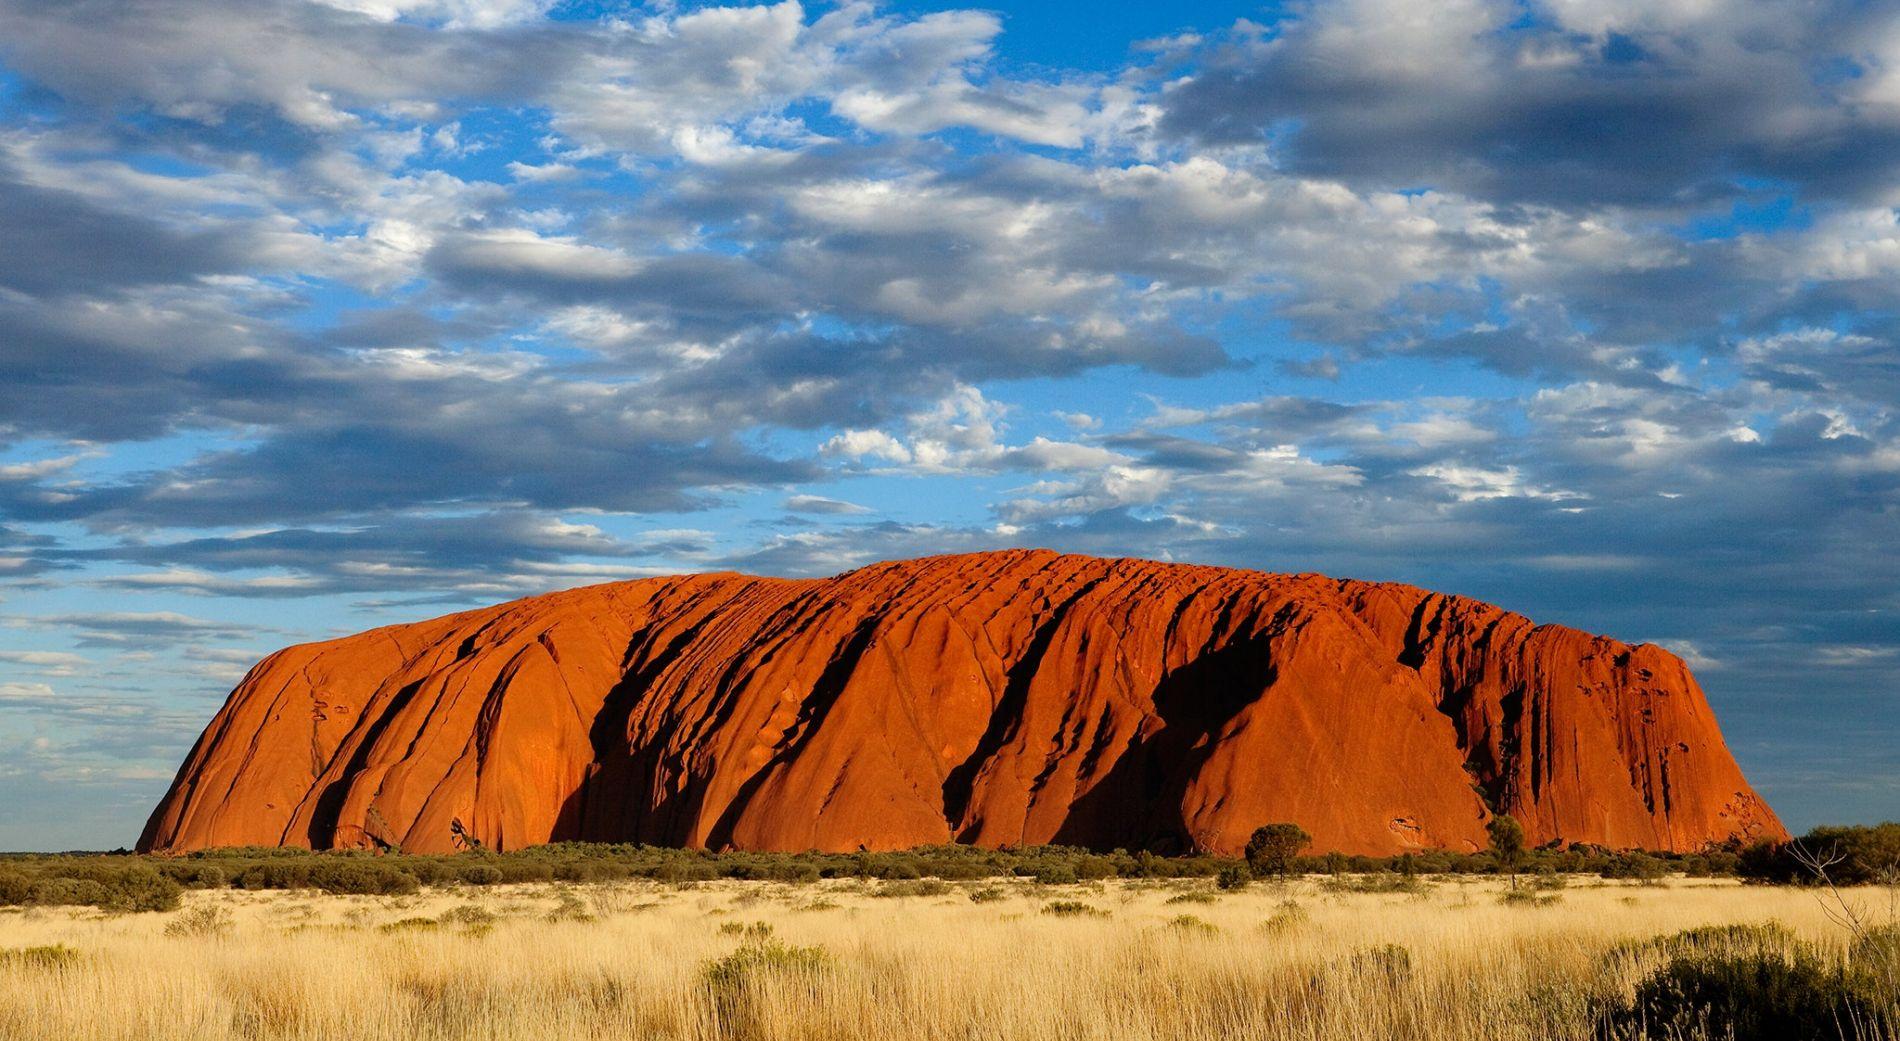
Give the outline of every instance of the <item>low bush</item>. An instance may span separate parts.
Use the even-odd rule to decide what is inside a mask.
[[[1303,905],[1294,900],[1288,899],[1280,903],[1273,914],[1263,923],[1263,929],[1270,934],[1279,934],[1291,931],[1306,923],[1310,917]]]
[[[494,925],[499,918],[492,910],[477,904],[466,904],[451,909],[443,913],[439,919],[442,923],[456,925],[474,929],[485,929]]]
[[[1828,881],[1838,885],[1884,884],[1900,886],[1900,822],[1888,822],[1872,826],[1818,827],[1791,843],[1759,842],[1740,851],[1735,871],[1746,880],[1783,884],[1809,884],[1821,881],[1807,860],[1824,863]]]
[[[550,922],[563,922],[586,923],[595,921],[596,917],[578,895],[570,891],[563,891],[558,896],[556,906],[547,913],[546,920]]]
[[[200,851],[176,858],[127,855],[0,855],[0,905],[81,904],[116,910],[173,910],[178,889],[315,889],[336,893],[402,895],[424,886],[556,882],[591,885],[638,878],[680,885],[725,878],[802,883],[856,877],[893,883],[1019,877],[1057,886],[1106,878],[1203,879],[1238,889],[1252,873],[1243,859],[1202,854],[1167,856],[1144,850],[1103,852],[1070,846],[1031,846],[993,850],[949,843],[899,851],[844,853],[709,852],[638,844],[562,842],[503,852],[478,850],[445,856],[359,850],[327,851],[250,847]],[[1760,846],[1738,851],[1707,850],[1692,854],[1631,853],[1574,845],[1523,851],[1517,868],[1527,874],[1592,873],[1614,878],[1651,879],[1674,869],[1698,876],[1734,872],[1766,881],[1804,881],[1785,846]],[[1363,892],[1405,892],[1411,878],[1433,874],[1495,874],[1501,869],[1493,852],[1416,851],[1389,858],[1334,855],[1280,857],[1299,836],[1287,825],[1285,842],[1256,849],[1256,859],[1272,873],[1325,873]],[[1900,869],[1900,823],[1867,828],[1816,829],[1801,841],[1846,853],[1834,875],[1843,884],[1876,880]]]
[[[1608,879],[1625,879],[1649,882],[1663,879],[1669,872],[1669,865],[1659,858],[1640,852],[1632,852],[1611,857],[1599,870],[1599,876]]]
[[[1537,908],[1553,906],[1561,901],[1561,895],[1555,892],[1535,890],[1528,887],[1508,890],[1500,894],[1499,901],[1506,906]]]
[[[1386,944],[1354,951],[1345,961],[1344,968],[1348,979],[1368,980],[1393,985],[1403,983],[1410,979],[1412,972],[1412,955],[1408,948],[1395,944]]]
[[[164,928],[165,935],[172,937],[213,938],[226,936],[231,932],[233,925],[229,911],[220,906],[209,904],[200,904],[178,913]]]
[[[75,965],[82,957],[77,949],[61,944],[9,949],[0,949],[0,969],[53,970]]]
[[[1414,894],[1426,892],[1426,885],[1418,876],[1386,872],[1378,872],[1364,875],[1344,875],[1326,879],[1320,884],[1324,890],[1331,893],[1395,893]]]
[[[179,906],[183,886],[140,858],[98,857],[19,858],[29,868],[13,867],[0,868],[0,904],[35,906],[89,906],[116,912],[172,911]]]
[[[463,883],[476,886],[489,886],[503,882],[505,876],[501,869],[491,864],[468,864],[459,867],[456,874],[457,880]]]
[[[950,885],[940,879],[930,878],[885,883],[870,894],[875,897],[892,898],[941,896],[951,891]]]
[[[718,1035],[729,1038],[749,1038],[764,1035],[770,1025],[762,1022],[758,993],[765,987],[816,987],[832,966],[832,959],[822,948],[788,945],[772,939],[749,941],[727,956],[708,962],[700,973],[713,1010]]]
[[[1900,995],[1892,987],[1889,958],[1900,957],[1900,932],[1877,931],[1864,935],[1849,951],[1845,960],[1834,960],[1795,938],[1785,927],[1770,923],[1705,927],[1646,942],[1642,947],[1662,955],[1661,963],[1641,978],[1628,1000],[1612,1005],[1603,1017],[1605,1037],[1647,1039],[1715,1037],[1739,1041],[1857,1041],[1862,1038],[1890,1036],[1900,1021]]]
[[[1165,904],[1211,904],[1217,902],[1217,897],[1213,894],[1197,890],[1174,894],[1166,900]]]

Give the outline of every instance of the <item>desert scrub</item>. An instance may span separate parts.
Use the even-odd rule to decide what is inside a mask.
[[[774,930],[770,924],[763,922],[724,922],[719,925],[718,933],[722,935],[735,935],[751,940],[757,940],[761,941],[770,936]]]
[[[1658,882],[1669,874],[1669,864],[1660,858],[1640,852],[1632,852],[1613,857],[1599,869],[1599,876],[1606,879],[1625,879],[1651,883]]]
[[[1214,904],[1217,899],[1214,894],[1203,891],[1194,890],[1175,894],[1171,896],[1164,902],[1169,905],[1184,904]]]
[[[439,929],[442,923],[437,919],[417,916],[404,918],[383,924],[378,927],[378,931],[386,934],[391,933],[422,932],[431,931]]]
[[[229,935],[233,926],[231,913],[219,904],[202,903],[181,911],[165,926],[164,933],[170,937],[217,938]]]
[[[1398,873],[1378,872],[1364,875],[1339,875],[1325,879],[1321,884],[1322,889],[1329,893],[1376,893],[1421,894],[1427,889],[1426,885],[1418,876]]]
[[[1278,904],[1274,912],[1263,924],[1262,928],[1270,934],[1281,934],[1293,931],[1307,922],[1310,916],[1303,906],[1295,900],[1287,899]]]
[[[549,922],[563,922],[586,923],[595,921],[596,917],[576,894],[570,890],[563,890],[557,896],[556,905],[547,913],[546,918]]]
[[[66,857],[45,859],[17,858],[18,862],[32,865],[32,870],[0,865],[0,905],[47,906],[89,906],[115,912],[173,911],[180,906],[183,886],[138,858],[108,857]]]
[[[767,1018],[762,1007],[775,991],[794,990],[809,996],[833,967],[832,959],[822,948],[790,945],[769,938],[748,941],[730,954],[705,964],[701,976],[718,1032],[722,1037],[747,1038],[766,1035]]]
[[[1171,918],[1166,924],[1169,929],[1181,933],[1192,935],[1210,935],[1220,932],[1219,927],[1197,916],[1189,914],[1182,914]]]
[[[1409,948],[1398,944],[1383,944],[1355,951],[1345,959],[1340,976],[1348,980],[1371,981],[1383,985],[1400,985],[1410,980],[1413,972],[1413,957]]]
[[[587,901],[596,917],[606,919],[625,914],[638,913],[660,906],[660,901],[642,898],[643,894],[637,891],[613,886],[596,887],[587,893]]]
[[[76,965],[81,959],[81,954],[77,949],[61,944],[53,944],[10,949],[0,949],[0,970],[16,969],[31,970],[49,970],[66,968]]]
[[[1551,893],[1527,888],[1525,889],[1506,889],[1497,896],[1497,902],[1511,908],[1548,908],[1565,897],[1560,893]]]
[[[940,896],[951,892],[951,885],[939,879],[932,878],[890,882],[886,882],[873,891],[870,895],[875,897],[892,898]]]
[[[1088,916],[1107,917],[1109,912],[1097,908],[1084,902],[1075,900],[1055,900],[1044,905],[1040,913],[1058,917],[1071,917]]]
[[[443,913],[438,920],[441,924],[457,927],[466,935],[478,937],[486,935],[493,930],[500,917],[495,912],[479,904],[464,904],[451,909]]]
[[[1611,1002],[1603,1016],[1606,1035],[1619,1038],[1662,1039],[1703,1036],[1741,1041],[1852,1041],[1893,1037],[1900,1028],[1900,996],[1889,984],[1886,959],[1895,956],[1878,930],[1849,946],[1845,959],[1834,958],[1777,924],[1701,927],[1641,944],[1621,946],[1612,957],[1661,959],[1637,984],[1627,1000]]]

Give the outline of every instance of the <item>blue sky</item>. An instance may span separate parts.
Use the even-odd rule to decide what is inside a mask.
[[[1306,5],[550,4],[542,0],[0,0],[0,850],[128,845],[198,731],[251,661],[278,646],[586,582],[711,568],[822,575],[883,558],[1018,545],[1405,581],[1487,599],[1540,619],[1669,646],[1694,666],[1748,775],[1793,826],[1899,817],[1900,361],[1900,14],[1886,5],[1600,0],[1356,0]]]

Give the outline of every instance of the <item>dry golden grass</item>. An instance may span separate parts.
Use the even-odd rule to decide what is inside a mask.
[[[65,945],[78,957],[0,959],[0,1038],[17,1041],[267,1038],[334,1039],[590,1038],[977,1039],[1550,1039],[1591,1037],[1591,1001],[1633,983],[1604,965],[1614,943],[1708,924],[1778,920],[1813,942],[1835,949],[1844,941],[1810,892],[1680,880],[1658,887],[1576,880],[1549,906],[1503,905],[1497,881],[1437,880],[1422,894],[1333,893],[1311,880],[1222,894],[1203,884],[1122,882],[1054,888],[1016,882],[959,883],[936,895],[877,897],[879,883],[526,886],[439,891],[403,898],[227,891],[189,893],[183,912],[112,917],[75,909],[0,912],[0,950]],[[1087,905],[1082,913],[1044,913],[1057,900]]]

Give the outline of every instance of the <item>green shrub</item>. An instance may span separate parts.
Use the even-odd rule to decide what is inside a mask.
[[[1828,826],[1814,828],[1793,843],[1759,842],[1743,849],[1737,857],[1736,873],[1747,880],[1777,883],[1811,884],[1820,881],[1798,855],[1804,851],[1829,863],[1827,877],[1837,885],[1900,884],[1900,822],[1886,822],[1878,825],[1842,827]]]
[[[1216,877],[1216,884],[1218,888],[1225,891],[1245,888],[1252,880],[1252,873],[1248,868],[1238,865],[1232,865],[1222,869]]]
[[[15,906],[25,904],[29,902],[35,879],[23,871],[8,867],[0,866],[0,906]]]
[[[1273,914],[1263,924],[1263,929],[1272,935],[1291,931],[1308,921],[1309,915],[1303,906],[1295,900],[1288,899],[1281,902]]]
[[[1607,1032],[1617,1037],[1656,1039],[1705,1036],[1744,1041],[1853,1041],[1864,1036],[1881,1036],[1878,1024],[1895,1025],[1896,993],[1889,988],[1886,958],[1900,956],[1900,937],[1873,932],[1853,946],[1844,965],[1835,963],[1796,939],[1783,925],[1771,924],[1703,927],[1646,943],[1645,948],[1663,953],[1664,961],[1640,980],[1630,1000],[1613,1006],[1604,1017]]]
[[[229,934],[232,928],[231,916],[225,908],[211,904],[201,904],[178,913],[164,928],[165,935],[173,937],[221,937]]]
[[[421,885],[413,874],[381,861],[364,858],[323,858],[310,866],[307,878],[309,886],[327,893],[365,895],[404,895],[416,893]]]
[[[459,925],[473,929],[485,929],[493,926],[499,917],[486,907],[474,904],[465,904],[449,910],[439,918],[445,924]]]
[[[870,895],[877,897],[890,898],[939,896],[951,892],[950,884],[938,879],[932,878],[903,881],[888,882],[882,885]]]
[[[7,871],[0,878],[0,903],[48,906],[90,906],[117,912],[169,911],[178,908],[183,887],[142,860],[122,857],[98,857],[94,858],[57,858],[41,863],[37,872]]]
[[[1813,1041],[1841,1036],[1836,1027],[1842,993],[1838,978],[1809,953],[1761,953],[1742,955],[1695,952],[1676,955],[1640,982],[1631,1001],[1613,1017],[1618,1028],[1642,1038],[1721,1037],[1739,1041]]]
[[[1507,890],[1500,895],[1499,902],[1507,906],[1538,908],[1553,906],[1562,899],[1559,893],[1521,888]]]
[[[545,916],[549,922],[570,922],[583,923],[595,921],[595,917],[574,892],[564,891],[558,895],[556,906]]]
[[[1191,934],[1206,935],[1216,934],[1220,931],[1218,927],[1196,916],[1184,914],[1175,916],[1166,923],[1170,929]]]
[[[1883,1006],[1894,1010],[1894,1018],[1900,1021],[1900,925],[1888,925],[1873,929],[1857,938],[1849,950],[1850,984],[1856,993],[1877,1007]]]
[[[1311,836],[1295,823],[1275,823],[1260,827],[1253,832],[1245,848],[1246,862],[1255,876],[1285,876],[1292,871],[1295,859],[1304,848],[1311,843]]]
[[[1659,858],[1640,852],[1629,852],[1611,858],[1599,871],[1600,876],[1607,879],[1630,879],[1644,881],[1656,881],[1669,874],[1669,865]]]
[[[1058,917],[1098,916],[1105,917],[1108,912],[1096,908],[1081,901],[1073,900],[1055,900],[1044,905],[1041,913]]]
[[[759,986],[766,985],[816,987],[831,967],[831,959],[821,948],[794,946],[769,939],[745,943],[729,955],[709,962],[702,969],[702,982],[711,1000],[718,1036],[733,1038],[750,1038],[764,1033],[757,1002]]]
[[[1325,880],[1320,884],[1324,890],[1331,893],[1355,893],[1366,894],[1393,893],[1416,894],[1426,891],[1426,885],[1418,876],[1383,872],[1372,874],[1334,877]]]
[[[82,956],[77,949],[60,944],[9,949],[0,949],[0,969],[53,970],[64,968],[76,964]]]
[[[491,864],[471,864],[460,866],[457,871],[457,879],[462,883],[478,886],[487,886],[501,883],[505,876],[501,869]]]
[[[1039,867],[1031,871],[1031,875],[1038,883],[1048,885],[1058,885],[1073,884],[1079,881],[1079,877],[1072,866],[1067,864],[1053,864]]]
[[[1345,969],[1349,976],[1363,980],[1368,979],[1390,984],[1402,983],[1410,978],[1412,971],[1412,958],[1408,948],[1395,944],[1386,944],[1356,951],[1346,959]]]

